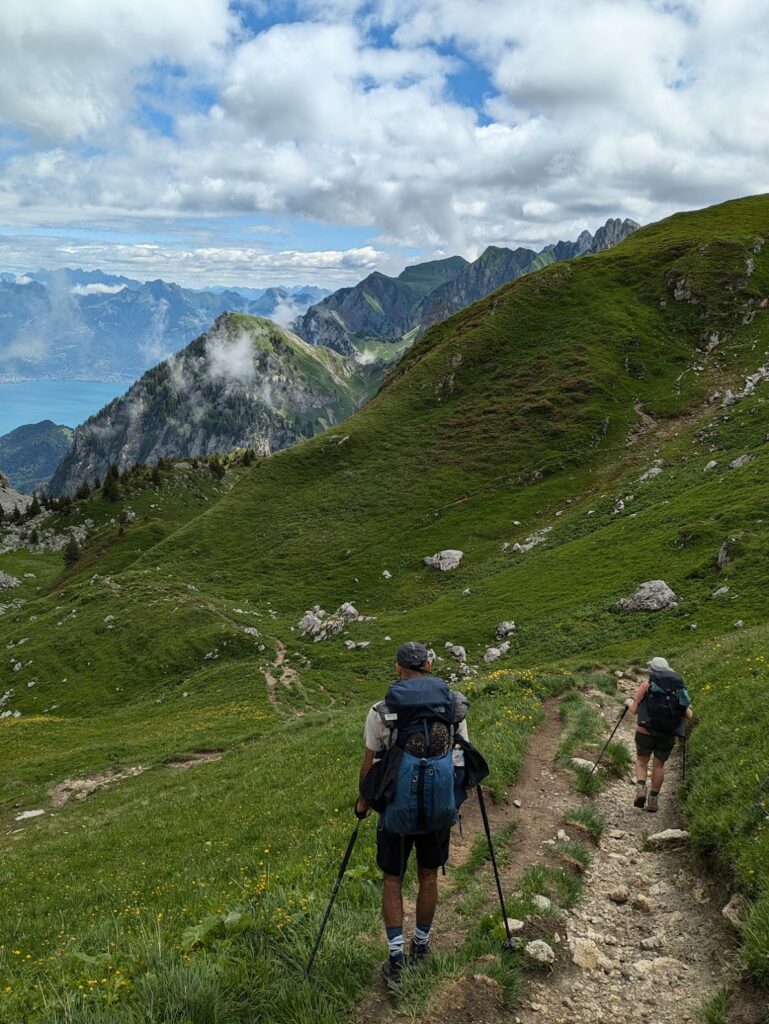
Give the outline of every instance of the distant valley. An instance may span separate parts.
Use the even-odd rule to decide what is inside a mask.
[[[294,286],[290,288],[193,290],[160,280],[144,282],[91,270],[67,269],[58,271],[40,271],[18,277],[8,273],[0,274],[0,380],[61,380],[130,381],[189,342],[225,311],[244,312],[259,316],[267,316],[286,324],[328,292],[312,286]]]

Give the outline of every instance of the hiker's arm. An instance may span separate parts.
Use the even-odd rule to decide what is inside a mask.
[[[373,764],[375,752],[366,746],[364,757],[359,776],[359,788],[362,787],[364,781]],[[356,813],[365,814],[369,808],[368,802],[363,797],[359,795],[355,805],[355,809]]]
[[[693,717],[693,711],[691,705],[686,706],[685,716],[688,720],[689,719]]]
[[[648,682],[644,681],[638,687],[634,696],[626,700],[626,705],[632,714],[637,714],[638,706],[643,699],[648,688]]]

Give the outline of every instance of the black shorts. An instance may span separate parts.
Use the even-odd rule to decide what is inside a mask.
[[[653,754],[656,761],[665,762],[669,757],[675,744],[675,735],[669,735],[661,734],[651,735],[636,731],[635,736],[636,752],[639,757],[648,757]]]
[[[450,829],[427,835],[401,835],[390,832],[380,827],[377,832],[377,865],[385,874],[398,875],[404,874],[412,847],[416,848],[417,863],[424,868],[436,869],[445,864],[448,858],[450,841]]]

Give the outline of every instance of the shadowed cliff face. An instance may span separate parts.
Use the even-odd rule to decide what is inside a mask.
[[[265,454],[284,448],[335,423],[352,413],[374,388],[379,375],[375,367],[362,368],[339,355],[310,345],[271,322],[239,314],[224,314],[209,331],[180,352],[146,373],[135,385],[76,430],[72,446],[55,471],[49,487],[52,494],[74,493],[82,482],[103,478],[112,462],[122,471],[138,463],[154,465],[161,459],[203,456],[247,446]]]

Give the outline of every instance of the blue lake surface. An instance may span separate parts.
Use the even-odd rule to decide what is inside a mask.
[[[112,383],[77,381],[53,381],[45,380],[14,383],[0,383],[0,436],[22,425],[49,419],[60,425],[77,426],[90,416],[97,412],[114,398],[128,390],[130,383]]]

